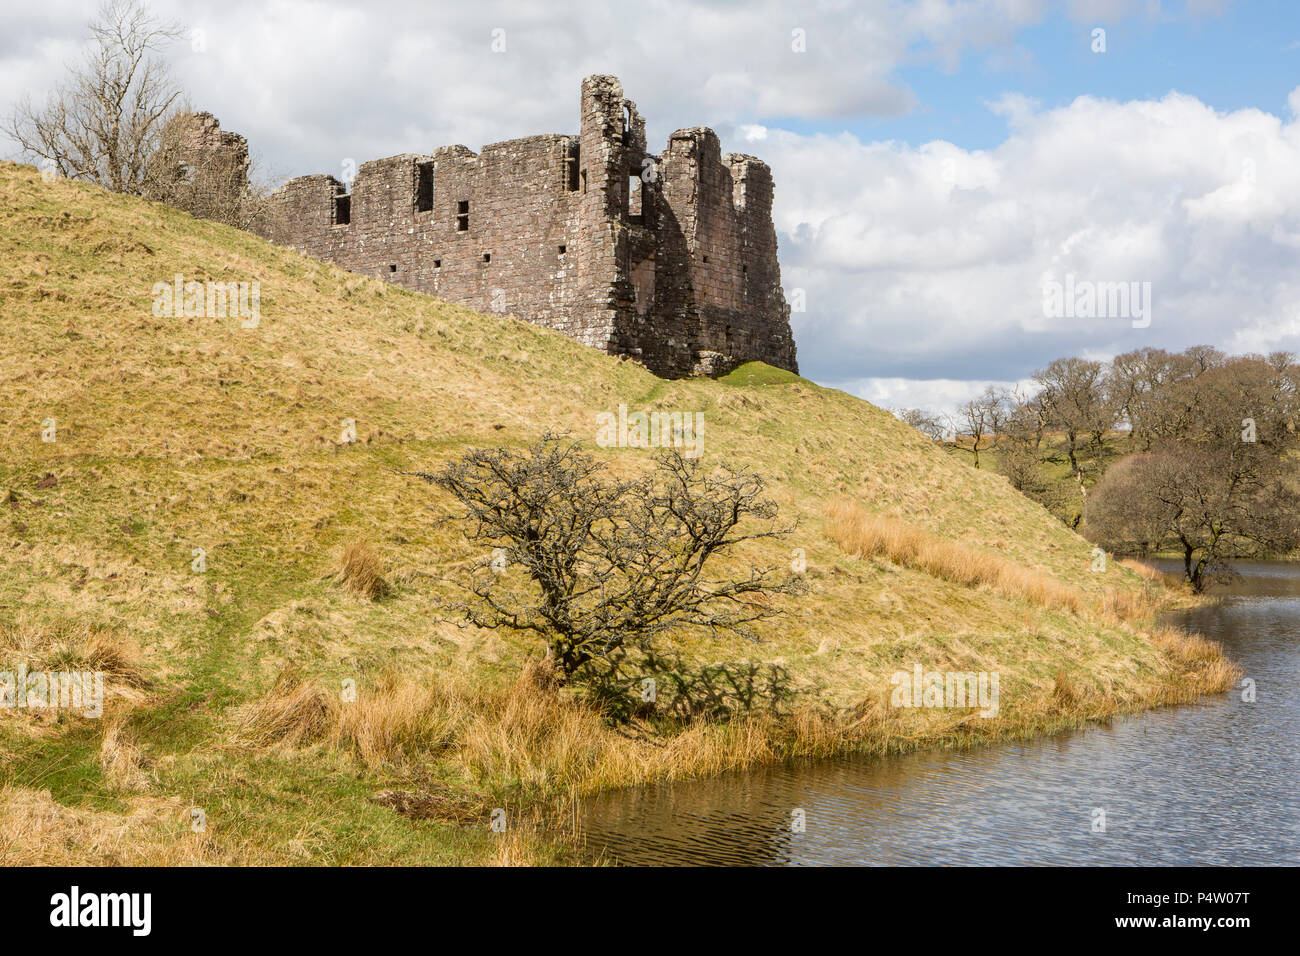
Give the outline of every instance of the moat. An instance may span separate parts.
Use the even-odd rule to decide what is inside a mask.
[[[1300,863],[1300,798],[1296,793],[1300,702],[1293,690],[1300,681],[1300,565],[1277,562],[1238,562],[1239,579],[1218,589],[1224,602],[1181,613],[1169,620],[1219,641],[1255,683],[1256,699],[1244,702],[1241,688],[1190,705],[1154,711],[1039,740],[956,751],[923,751],[902,756],[801,761],[701,781],[602,794],[585,804],[580,820],[588,849],[622,864],[783,865],[1295,865]],[[797,810],[803,831],[792,824]]]

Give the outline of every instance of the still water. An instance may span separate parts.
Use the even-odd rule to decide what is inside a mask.
[[[1171,621],[1216,639],[1256,682],[1256,702],[1242,702],[1240,689],[1188,706],[1151,712],[1031,742],[987,746],[963,752],[935,751],[898,756],[797,762],[700,781],[601,794],[583,807],[582,824],[588,847],[610,861],[631,865],[934,865],[1140,865],[1183,864],[1268,865],[1300,863],[1300,800],[1296,744],[1300,718],[1300,564],[1239,561],[1237,580],[1220,588],[1224,603],[1179,614]],[[1105,810],[1105,832],[1093,832],[1094,810]],[[794,810],[803,810],[804,832],[792,828]]]

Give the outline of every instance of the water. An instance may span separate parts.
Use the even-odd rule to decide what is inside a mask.
[[[935,751],[888,757],[851,757],[790,763],[696,782],[613,792],[597,796],[584,807],[583,828],[589,848],[616,862],[632,865],[734,864],[755,865],[1137,865],[1186,864],[1267,865],[1300,863],[1300,803],[1296,744],[1300,712],[1300,565],[1274,562],[1239,562],[1239,579],[1220,588],[1224,604],[1181,613],[1173,621],[1217,640],[1256,682],[1257,700],[1246,704],[1239,689],[1192,705],[1146,713],[1031,742],[980,747],[966,752]],[[1094,832],[1094,811],[1105,813],[1105,832]],[[794,811],[803,811],[804,832],[793,829]]]

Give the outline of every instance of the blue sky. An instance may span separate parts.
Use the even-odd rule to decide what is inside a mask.
[[[850,129],[862,138],[898,138],[914,143],[943,138],[969,149],[995,147],[1006,135],[1006,125],[982,107],[1009,90],[1037,99],[1046,107],[1064,106],[1080,94],[1121,100],[1157,99],[1172,90],[1190,94],[1221,112],[1252,106],[1278,114],[1285,112],[1287,92],[1300,78],[1300,7],[1295,2],[1257,2],[1234,4],[1218,15],[1108,18],[1081,21],[1055,15],[1018,33],[1013,48],[966,54],[959,70],[950,73],[932,63],[904,67],[897,74],[919,98],[918,109],[904,117],[863,122]],[[1106,29],[1107,50],[1104,56],[1091,52],[1093,26]]]
[[[904,115],[859,115],[836,122],[820,117],[776,116],[765,118],[773,125],[802,132],[844,129],[865,140],[898,139],[916,145],[939,138],[969,149],[993,148],[1007,136],[1006,123],[985,107],[1009,91],[1036,99],[1045,107],[1064,106],[1081,94],[1117,99],[1156,99],[1173,90],[1189,94],[1221,111],[1250,107],[1285,114],[1287,94],[1300,80],[1300,4],[1283,0],[1256,0],[1223,5],[1221,12],[1188,12],[1184,4],[1164,3],[1158,16],[1144,10],[1119,16],[1072,17],[1062,5],[1048,6],[1038,23],[1017,29],[1011,41],[964,50],[957,66],[945,62],[921,39],[908,50],[909,61],[891,74],[916,97],[915,107]],[[1106,29],[1106,54],[1092,53],[1093,28]]]

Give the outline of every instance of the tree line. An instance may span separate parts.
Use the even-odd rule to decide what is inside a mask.
[[[898,416],[932,438],[969,453],[976,468],[992,459],[1012,485],[1109,550],[1133,554],[1176,553],[1183,561],[1186,580],[1199,592],[1227,558],[1290,553],[1300,544],[1300,499],[1297,495],[1297,421],[1300,417],[1300,366],[1291,352],[1232,356],[1210,346],[1195,346],[1179,352],[1144,347],[1103,362],[1074,357],[1060,358],[1034,373],[1029,389],[988,387],[947,418],[919,409],[900,409]]]

